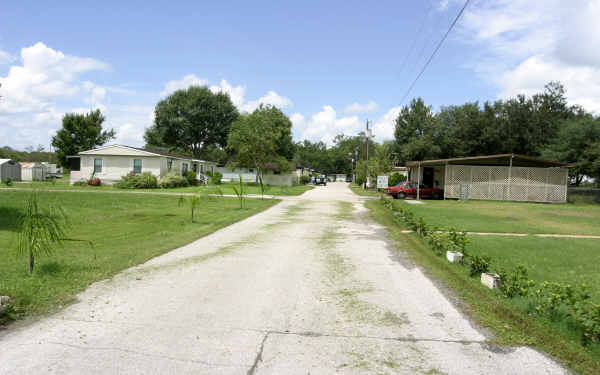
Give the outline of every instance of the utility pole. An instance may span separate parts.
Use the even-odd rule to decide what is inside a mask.
[[[367,188],[369,184],[370,180],[369,171],[369,164],[368,166],[369,158],[369,144],[370,132],[369,125],[369,121],[367,118],[366,125],[366,131],[365,135],[366,141],[366,169],[365,184],[365,188]]]

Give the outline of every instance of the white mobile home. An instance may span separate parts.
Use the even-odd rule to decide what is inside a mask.
[[[21,181],[21,168],[20,164],[11,159],[0,159],[0,182],[4,182],[9,179],[15,181]]]
[[[216,163],[185,156],[120,145],[110,145],[91,150],[81,152],[76,156],[68,157],[71,161],[71,168],[70,183],[89,179],[93,176],[98,178],[105,184],[112,184],[120,180],[124,176],[132,172],[137,173],[149,172],[160,178],[172,171],[182,175],[189,171],[195,171],[198,179],[207,180],[206,171],[215,171]]]

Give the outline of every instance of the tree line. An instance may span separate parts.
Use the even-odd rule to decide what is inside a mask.
[[[558,82],[550,82],[545,86],[545,90],[530,97],[519,95],[514,98],[483,103],[475,102],[443,107],[437,113],[420,98],[413,99],[410,104],[402,108],[395,122],[395,148],[400,164],[412,160],[441,159],[445,158],[514,153],[556,160],[572,164],[570,175],[573,183],[579,185],[585,176],[600,178],[600,118],[586,111],[583,107],[567,104],[564,87]]]
[[[291,170],[293,166],[311,168],[321,173],[387,173],[393,165],[404,165],[407,161],[511,153],[535,156],[571,163],[570,172],[573,184],[580,184],[585,176],[600,178],[600,118],[580,107],[568,104],[563,86],[557,82],[549,82],[543,91],[529,97],[522,95],[502,100],[469,103],[442,107],[436,112],[420,98],[415,98],[407,105],[402,107],[395,121],[394,140],[380,143],[369,140],[369,162],[367,166],[367,144],[364,132],[354,136],[338,135],[330,146],[322,142],[292,141],[292,122],[280,109],[269,105],[261,105],[251,113],[239,113],[227,93],[214,93],[206,87],[193,86],[173,93],[156,104],[153,124],[147,128],[144,137],[146,149],[173,152],[213,161],[223,165],[255,168],[259,171],[272,170],[277,173]],[[113,129],[105,130],[101,127],[105,119],[99,109],[86,114],[66,114],[63,119],[63,126],[52,139],[59,163],[67,167],[67,156],[102,145],[116,137]],[[21,160],[26,157],[9,148],[0,149],[0,156]]]

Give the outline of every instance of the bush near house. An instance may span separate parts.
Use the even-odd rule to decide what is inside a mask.
[[[160,188],[167,188],[186,187],[190,185],[187,179],[181,176],[174,172],[169,172],[159,180],[158,184]]]
[[[198,182],[196,174],[194,171],[187,171],[184,176],[184,177],[187,181],[189,186],[194,186],[198,185]]]
[[[96,177],[92,177],[94,178],[90,178],[87,182],[87,185],[92,186],[101,186],[101,184],[102,184],[100,179]]]
[[[143,172],[142,174],[138,174],[131,172],[125,176],[122,176],[120,181],[115,184],[115,187],[123,189],[150,189],[158,187],[157,178],[150,172]]]
[[[217,171],[213,172],[211,171],[207,171],[206,174],[210,177],[209,184],[214,185],[220,185],[223,176],[221,172]]]

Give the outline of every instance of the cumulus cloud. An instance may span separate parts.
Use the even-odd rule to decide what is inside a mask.
[[[363,104],[356,102],[353,103],[345,107],[345,112],[350,113],[361,113],[376,112],[378,109],[378,105],[375,101],[371,100],[364,104]]]
[[[109,70],[109,65],[96,59],[69,55],[51,48],[40,42],[31,46],[22,48],[19,63],[10,67],[6,77],[0,77],[0,97],[0,128],[3,130],[1,136],[5,144],[15,147],[22,147],[33,144],[47,144],[50,136],[60,127],[60,120],[68,107],[67,103],[77,103],[88,108],[99,107],[106,94],[107,89],[88,81],[83,82],[79,80],[81,75],[87,72],[99,70]]]
[[[395,121],[399,114],[402,106],[396,106],[391,108],[382,116],[375,121],[373,125],[373,132],[375,136],[375,139],[382,141],[385,140],[390,140],[394,138],[395,125]]]
[[[207,79],[200,78],[193,74],[189,74],[178,80],[172,80],[166,83],[164,88],[160,95],[161,97],[165,97],[174,92],[181,89],[186,89],[190,86],[205,86],[209,84]]]
[[[600,24],[596,21],[600,16],[600,0],[577,0],[566,2],[558,0],[512,0],[498,2],[476,1],[468,9],[464,16],[461,35],[469,42],[477,46],[482,52],[473,67],[482,77],[500,88],[500,97],[513,96],[520,93],[530,94],[542,91],[545,84],[552,80],[560,80],[565,86],[569,101],[573,104],[579,104],[591,111],[600,112],[600,50],[594,46],[600,45]]]
[[[322,107],[321,111],[313,115],[310,119],[306,119],[301,113],[294,113],[290,118],[293,124],[293,130],[297,139],[307,139],[314,142],[321,141],[329,145],[333,145],[333,140],[336,135],[342,134],[350,136],[356,135],[361,131],[364,125],[357,116],[342,117],[338,117],[336,112],[332,106],[327,105]]]
[[[253,112],[260,104],[276,106],[281,109],[293,106],[293,103],[289,98],[281,96],[274,91],[270,90],[263,96],[255,100],[251,100],[247,101],[245,97],[246,93],[246,87],[241,85],[235,86],[231,84],[226,80],[222,80],[217,84],[209,85],[209,80],[200,78],[193,74],[189,74],[180,80],[174,80],[167,82],[164,89],[161,93],[162,97],[166,96],[171,93],[179,89],[185,89],[192,85],[203,86],[208,86],[209,90],[215,93],[221,92],[229,94],[232,102],[241,112]]]

